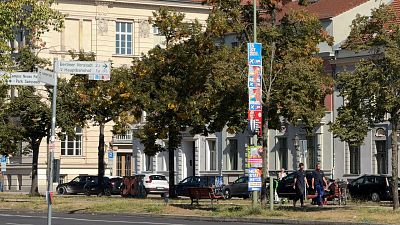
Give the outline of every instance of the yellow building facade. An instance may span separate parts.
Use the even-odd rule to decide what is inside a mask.
[[[66,15],[65,22],[65,29],[61,32],[50,31],[42,36],[42,44],[44,48],[39,52],[39,56],[53,60],[72,60],[68,55],[69,50],[89,52],[95,52],[97,61],[111,61],[114,67],[125,66],[130,66],[133,58],[139,57],[158,44],[163,44],[163,37],[159,35],[158,30],[151,25],[148,21],[153,12],[164,6],[185,14],[187,20],[197,19],[204,24],[210,12],[208,7],[188,0],[106,0],[102,1],[88,0],[77,1],[73,0],[59,0],[52,6]],[[90,124],[84,128],[77,128],[76,137],[68,137],[64,140],[57,139],[55,146],[55,158],[60,163],[60,178],[57,182],[66,182],[81,174],[97,174],[98,144],[99,128]],[[5,181],[5,190],[18,191],[28,191],[31,183],[31,168],[32,156],[16,156],[9,159]],[[38,172],[39,184],[39,192],[44,193],[46,188],[47,146],[43,140],[39,155],[39,168]],[[106,152],[105,157],[106,163],[106,175],[115,175],[117,168],[117,160],[109,161]],[[111,131],[112,124],[107,124],[105,136],[106,150],[110,150],[113,139]]]

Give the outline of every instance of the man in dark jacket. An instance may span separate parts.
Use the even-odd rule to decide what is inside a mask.
[[[318,206],[323,206],[323,200],[324,190],[326,186],[327,188],[327,181],[324,175],[324,172],[320,169],[320,165],[318,162],[316,165],[316,169],[312,174],[312,188],[315,189],[315,190],[317,194],[317,202]]]
[[[293,199],[293,204],[294,208],[296,206],[296,202],[300,199],[301,206],[304,206],[305,191],[306,185],[308,189],[308,185],[309,186],[306,178],[306,174],[304,170],[304,164],[302,163],[299,164],[299,169],[296,173],[294,177],[294,183],[293,187],[296,191],[296,195],[294,201]]]

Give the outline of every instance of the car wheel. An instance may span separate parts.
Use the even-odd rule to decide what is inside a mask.
[[[105,195],[107,196],[111,196],[111,190],[107,188],[104,190]]]
[[[58,192],[58,194],[62,195],[66,195],[67,193],[67,191],[65,187],[60,187],[57,192]]]
[[[224,198],[227,199],[231,199],[232,195],[231,197],[231,193],[230,189],[225,189],[223,193]]]
[[[380,201],[380,197],[378,193],[375,192],[371,194],[371,200],[374,202],[379,202]]]
[[[89,188],[85,188],[84,194],[87,196],[90,196],[91,195],[90,190]]]

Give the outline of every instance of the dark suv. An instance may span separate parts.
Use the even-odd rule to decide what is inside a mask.
[[[95,178],[97,178],[97,176],[87,175],[80,175],[71,180],[70,182],[59,184],[56,188],[57,193],[62,195],[69,194],[73,194],[84,193],[84,188],[86,184],[86,183],[90,182]]]
[[[378,202],[382,200],[392,200],[392,180],[391,176],[383,175],[362,175],[362,176],[354,180],[348,184],[348,189],[350,194],[352,198],[357,199],[367,200],[371,200],[375,202]]]
[[[174,186],[173,194],[174,196],[172,197],[183,196],[187,196],[189,195],[188,190],[188,188],[193,187],[210,187],[216,184],[217,178],[217,176],[189,176],[183,180],[178,183],[178,184]]]

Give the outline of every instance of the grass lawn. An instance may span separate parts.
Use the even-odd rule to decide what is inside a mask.
[[[294,208],[288,204],[276,206],[274,211],[270,211],[262,208],[252,208],[250,200],[241,200],[237,199],[220,201],[212,207],[210,201],[205,200],[201,201],[199,206],[190,206],[190,199],[172,199],[167,206],[162,199],[158,197],[143,199],[123,198],[117,197],[59,196],[55,196],[54,201],[53,208],[56,212],[85,213],[136,214],[136,213],[165,214],[185,216],[208,216],[212,217],[249,218],[283,219],[304,220],[320,220],[350,222],[364,222],[386,224],[399,224],[400,218],[400,211],[394,212],[389,204],[379,204],[358,202],[352,203],[344,207],[334,206],[326,206],[321,208],[307,204],[305,208]],[[47,205],[44,197],[29,197],[28,195],[0,193],[0,209],[7,209],[25,211],[31,211],[46,212]]]

